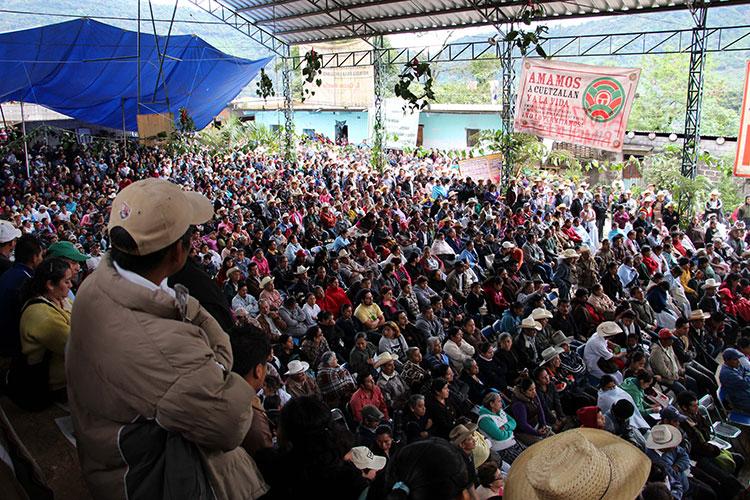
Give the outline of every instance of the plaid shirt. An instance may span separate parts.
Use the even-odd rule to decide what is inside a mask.
[[[356,389],[356,385],[351,375],[346,369],[339,367],[326,367],[319,370],[317,377],[317,383],[325,402],[332,408],[342,408],[350,398]]]
[[[429,372],[417,364],[409,360],[403,366],[400,376],[403,381],[413,390],[419,390],[424,384],[430,380],[430,376]]]

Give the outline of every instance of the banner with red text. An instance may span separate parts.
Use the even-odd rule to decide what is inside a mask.
[[[621,151],[628,118],[637,86],[641,70],[637,68],[604,67],[539,59],[524,59],[518,91],[514,124],[514,131],[530,133],[541,137],[617,152]]]
[[[734,170],[735,176],[742,177],[750,177],[750,61],[748,60],[746,68],[745,81],[739,130],[738,134],[736,156]]]

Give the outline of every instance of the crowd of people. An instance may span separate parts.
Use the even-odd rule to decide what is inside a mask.
[[[6,374],[4,392],[18,405],[32,412],[59,401],[71,408],[83,474],[94,498],[159,498],[169,485],[186,498],[292,498],[302,495],[331,498],[609,498],[614,490],[624,498],[735,498],[747,488],[737,477],[745,458],[714,436],[704,397],[750,415],[750,273],[747,225],[750,221],[750,197],[732,214],[714,190],[700,215],[681,221],[672,194],[652,185],[634,195],[620,183],[593,186],[550,173],[520,175],[504,190],[490,181],[462,177],[455,162],[435,151],[424,159],[392,152],[384,173],[373,172],[365,150],[309,142],[298,147],[299,161],[293,169],[273,155],[251,152],[170,154],[161,147],[34,148],[29,178],[21,156],[9,151],[0,161],[0,369]]]

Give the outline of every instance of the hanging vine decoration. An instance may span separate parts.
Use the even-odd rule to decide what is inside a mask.
[[[196,128],[194,121],[185,107],[181,107],[179,110],[179,123],[181,132],[194,132]]]
[[[308,88],[308,85],[313,84],[318,87],[320,87],[322,83],[320,76],[322,74],[323,60],[323,56],[312,49],[304,54],[303,58],[305,62],[305,66],[302,70],[302,74],[304,78],[303,85],[302,103],[308,98],[315,95],[315,91]]]
[[[273,86],[273,82],[265,71],[265,69],[261,67],[260,74],[260,80],[256,83],[257,88],[256,93],[259,97],[261,97],[265,100],[270,96],[275,97],[275,92]]]
[[[506,35],[504,39],[518,48],[522,56],[526,56],[528,52],[536,52],[540,57],[549,58],[542,45],[549,28],[543,25],[536,26],[533,30],[524,29],[524,26],[529,26],[535,18],[542,17],[545,13],[544,9],[542,5],[531,0],[529,0],[516,18],[517,28],[514,28],[514,22],[510,26],[511,28]]]
[[[394,88],[395,95],[408,102],[404,107],[404,112],[408,108],[411,112],[424,109],[431,101],[435,101],[435,95],[432,87],[434,83],[430,66],[428,62],[420,62],[415,58],[405,65]],[[410,86],[415,83],[423,85],[420,93],[416,94],[414,88]]]

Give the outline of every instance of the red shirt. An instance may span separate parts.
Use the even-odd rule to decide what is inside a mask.
[[[350,401],[350,406],[354,419],[358,422],[362,422],[362,416],[361,412],[363,407],[367,405],[372,405],[378,408],[383,414],[385,419],[388,419],[388,411],[380,386],[374,385],[371,394],[360,388],[356,390]]]

